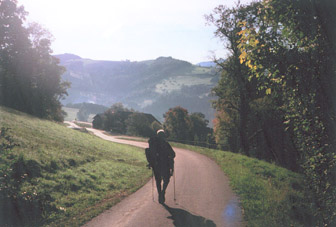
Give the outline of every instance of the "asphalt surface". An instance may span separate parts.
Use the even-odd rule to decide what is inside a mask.
[[[223,226],[227,227],[236,226],[244,226],[242,219],[242,215],[238,199],[229,186],[228,178],[224,174],[216,163],[210,159],[195,152],[178,148],[173,148],[176,153],[175,164],[175,191],[174,188],[174,178],[172,177],[168,186],[166,194],[166,200],[165,205],[158,204],[158,196],[154,182],[150,181],[140,189],[110,209],[104,212],[83,226],[88,227],[102,227],[107,226],[112,227],[159,226],[163,227],[168,226]],[[147,143],[119,139],[115,137],[106,135],[100,130],[86,128],[96,135],[104,139],[119,143],[127,144],[144,148],[148,147]],[[174,190],[176,199],[174,201]]]

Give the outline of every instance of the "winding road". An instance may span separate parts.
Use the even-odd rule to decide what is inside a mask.
[[[176,153],[175,164],[175,191],[176,201],[174,201],[174,178],[172,177],[166,193],[166,201],[165,205],[159,204],[157,192],[154,187],[154,202],[152,195],[152,179],[140,189],[111,208],[93,219],[83,226],[88,227],[94,226],[95,227],[118,227],[159,226],[163,227],[170,226],[221,226],[225,227],[238,226],[244,226],[242,219],[242,215],[238,199],[229,186],[229,180],[214,161],[198,153],[187,150],[173,147]],[[119,139],[113,136],[109,136],[99,130],[86,128],[97,136],[109,141],[136,146],[143,148],[149,147],[147,143]]]

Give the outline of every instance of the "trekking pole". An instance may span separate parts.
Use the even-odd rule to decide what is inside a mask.
[[[175,189],[175,169],[173,173],[174,183],[174,202],[176,202],[176,198]]]
[[[153,202],[155,202],[154,199],[154,182],[153,178],[155,177],[153,177],[154,173],[153,175],[153,168],[152,170],[152,196]]]

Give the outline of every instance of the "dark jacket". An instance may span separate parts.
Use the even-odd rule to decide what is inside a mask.
[[[170,172],[171,169],[174,169],[174,163],[175,153],[174,151],[168,142],[162,138],[157,136],[153,137],[151,137],[148,142],[149,144],[149,149],[146,149],[146,156],[150,166],[152,167],[154,171],[159,172],[163,175],[165,175]]]

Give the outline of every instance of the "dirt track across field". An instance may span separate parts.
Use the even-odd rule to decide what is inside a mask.
[[[174,178],[172,177],[166,193],[166,204],[161,206],[158,202],[158,195],[154,186],[154,202],[152,195],[152,182],[151,180],[139,190],[108,210],[93,219],[83,226],[88,227],[94,226],[97,227],[123,227],[125,226],[130,227],[147,226],[151,227],[182,226],[190,226],[194,227],[203,226],[243,226],[241,210],[239,206],[238,199],[229,186],[228,178],[224,174],[215,162],[208,158],[195,152],[178,148],[173,148],[176,153],[175,164],[175,191],[176,201],[174,201]],[[118,138],[104,134],[103,131],[87,128],[87,129],[103,139],[119,143],[127,144],[144,148],[148,147],[148,143],[117,139]]]

